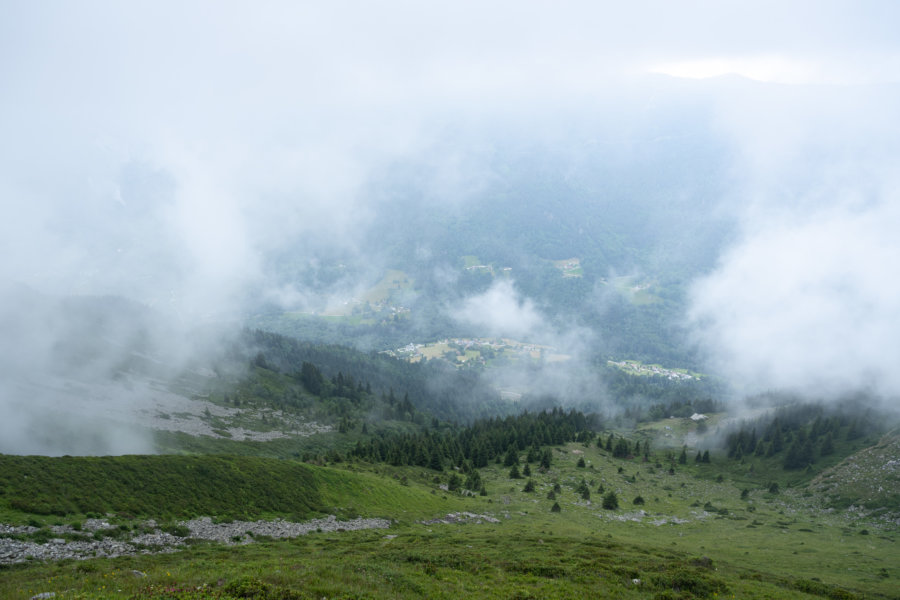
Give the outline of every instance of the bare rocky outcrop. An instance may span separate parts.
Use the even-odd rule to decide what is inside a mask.
[[[268,521],[237,521],[226,523],[214,523],[212,518],[206,517],[181,523],[190,529],[190,538],[215,541],[227,544],[237,542],[248,543],[255,537],[285,538],[295,537],[317,531],[326,532],[381,528],[389,528],[391,523],[388,519],[370,519],[360,518],[343,521],[339,521],[333,516],[302,522],[290,522],[282,520]]]
[[[455,513],[450,513],[443,517],[422,521],[420,523],[428,525],[435,524],[467,524],[472,523],[476,524],[489,523],[500,523],[499,519],[486,514],[478,514],[467,512],[459,512]]]
[[[201,539],[225,544],[252,543],[255,538],[289,538],[316,532],[334,532],[367,529],[386,529],[392,525],[388,519],[362,518],[340,521],[332,515],[327,517],[303,522],[276,521],[237,521],[218,523],[207,517],[181,522],[179,526],[187,528],[189,534],[184,537],[160,530],[155,521],[145,521],[125,534],[105,520],[89,519],[77,530],[69,525],[49,527],[47,531],[56,536],[43,543],[28,538],[42,530],[31,526],[16,526],[0,524],[0,564],[20,563],[29,560],[52,560],[75,559],[80,560],[98,557],[115,557],[127,555],[176,552],[191,539]],[[107,531],[119,538],[90,539],[85,532],[93,533]]]

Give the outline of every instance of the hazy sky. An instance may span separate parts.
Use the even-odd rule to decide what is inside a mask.
[[[897,244],[885,223],[896,223],[897,85],[900,80],[900,4],[892,1],[610,2],[39,2],[0,0],[0,200],[6,216],[0,223],[0,277],[57,293],[122,293],[193,317],[216,316],[238,306],[248,287],[264,285],[264,253],[297,236],[324,232],[349,245],[370,211],[363,189],[369,177],[390,162],[421,152],[448,123],[486,124],[502,121],[514,127],[552,129],[555,116],[617,122],[617,110],[635,104],[666,104],[672,82],[659,74],[683,78],[708,100],[716,132],[739,147],[732,193],[722,201],[741,208],[742,235],[709,278],[697,284],[691,319],[707,352],[736,377],[787,381],[778,365],[791,361],[790,377],[808,380],[828,369],[823,386],[839,375],[846,383],[874,370],[892,393],[900,388],[887,372],[896,363],[896,335],[900,292],[888,265],[896,264]],[[839,337],[851,350],[841,370],[832,368],[842,357],[816,355],[803,337],[849,312],[867,331]],[[734,80],[711,84],[693,79],[730,73],[774,84],[767,87]],[[740,290],[746,280],[778,294],[761,300]],[[860,351],[876,341],[893,363]],[[793,346],[759,325],[795,332]],[[528,299],[513,297],[516,307],[536,319]],[[790,261],[769,256],[780,247]]]

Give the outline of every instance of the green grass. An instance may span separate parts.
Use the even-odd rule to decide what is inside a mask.
[[[854,504],[872,508],[886,507],[894,512],[900,512],[900,466],[896,463],[900,457],[900,430],[894,430],[884,436],[871,446],[834,465],[832,469],[817,471],[811,486],[815,491],[827,497],[832,505],[844,508]],[[837,457],[844,456],[847,452],[840,452],[841,441],[837,443],[835,453]],[[836,462],[837,458],[833,458],[831,462]]]
[[[226,598],[257,589],[259,598],[395,598],[402,597],[469,598],[895,598],[900,569],[896,524],[846,511],[828,511],[801,487],[772,494],[753,484],[744,499],[740,491],[747,486],[738,469],[715,457],[710,465],[677,465],[671,474],[663,450],[649,461],[615,459],[594,445],[572,444],[553,449],[551,470],[543,474],[532,464],[535,493],[523,492],[527,479],[509,480],[507,468],[492,464],[480,472],[490,495],[464,498],[437,488],[451,476],[421,468],[345,463],[323,469],[275,459],[244,463],[247,471],[257,468],[268,478],[283,476],[278,468],[301,469],[308,477],[318,506],[344,517],[363,515],[395,518],[391,530],[313,534],[293,540],[269,541],[234,548],[199,543],[178,554],[7,567],[0,574],[0,598],[29,598],[39,592],[55,591],[58,598]],[[501,523],[424,525],[418,521],[462,510],[496,516]],[[618,494],[620,509],[612,511],[601,509],[599,485]],[[556,483],[561,512],[552,514],[547,494]],[[586,503],[576,489],[583,478],[589,484],[591,503]],[[57,477],[72,479],[68,472],[50,469]],[[638,494],[646,501],[638,507],[631,503]],[[134,577],[133,569],[146,573],[146,578]],[[577,467],[578,458],[585,458],[586,467]],[[63,465],[66,459],[45,459]]]
[[[426,515],[443,506],[440,501],[422,490],[403,486],[399,483],[367,473],[347,473],[287,460],[229,456],[162,456],[83,457],[36,457],[0,456],[1,507],[9,517],[18,513],[18,521],[25,522],[29,515],[43,515],[45,521],[91,513],[138,517],[186,517],[210,515],[244,518],[272,515],[306,518],[332,513],[342,516],[393,516],[399,505],[409,514]]]
[[[477,256],[473,255],[466,255],[461,257],[463,261],[464,268],[472,267],[477,266],[483,264]]]
[[[7,509],[36,514],[63,516],[91,513],[142,516],[244,515],[249,516],[275,512],[284,512],[305,516],[321,513],[325,508],[313,467],[296,462],[248,457],[204,456],[158,456],[76,457],[0,456],[0,479],[4,491],[2,502]]]
[[[373,303],[384,302],[388,301],[396,290],[408,290],[413,288],[414,282],[405,272],[400,270],[391,269],[386,272],[384,277],[363,295],[363,301],[367,301]]]
[[[225,548],[201,544],[178,554],[38,565],[6,570],[0,584],[0,594],[9,599],[28,598],[37,593],[54,590],[59,598],[400,598],[571,598],[594,597],[635,598],[812,598],[795,588],[812,586],[822,592],[818,597],[859,597],[851,593],[839,596],[840,588],[825,583],[786,578],[718,560],[707,560],[686,550],[663,548],[642,542],[622,542],[601,531],[585,534],[563,524],[557,534],[548,529],[561,524],[545,518],[537,529],[526,523],[513,521],[487,526],[439,526],[396,529],[391,540],[383,531],[346,532],[338,535],[314,534],[289,541],[265,542],[248,546]],[[135,569],[147,577],[134,576]]]
[[[651,292],[652,286],[650,283],[640,281],[634,276],[621,276],[610,279],[610,284],[623,296],[629,299],[632,304],[639,306],[645,306],[655,304],[661,302],[661,298]]]
[[[556,260],[552,261],[554,267],[561,271],[563,277],[576,277],[578,278],[583,277],[584,271],[579,258],[569,258],[571,259]]]

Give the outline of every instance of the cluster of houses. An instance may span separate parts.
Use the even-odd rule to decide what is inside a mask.
[[[469,338],[454,338],[441,340],[432,344],[422,344],[410,343],[394,350],[385,351],[385,353],[395,357],[411,360],[420,360],[425,356],[424,349],[431,346],[445,346],[449,348],[448,352],[489,349],[494,351],[509,350],[522,354],[528,354],[532,356],[549,348],[531,344],[514,342],[509,340]],[[485,364],[484,357],[479,356],[476,361]],[[460,359],[460,363],[467,361]]]
[[[671,380],[690,380],[699,379],[699,376],[664,368],[656,365],[645,365],[630,361],[614,361],[610,360],[606,362],[610,365],[618,367],[626,371],[641,375],[652,375],[665,377]]]

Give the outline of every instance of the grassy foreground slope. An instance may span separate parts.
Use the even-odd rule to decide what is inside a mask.
[[[179,553],[5,567],[0,577],[0,598],[25,598],[52,591],[59,598],[396,598],[400,597],[545,598],[897,598],[900,558],[896,543],[897,525],[874,516],[825,508],[802,487],[773,493],[761,488],[747,489],[722,473],[722,463],[672,465],[664,454],[643,459],[619,459],[594,444],[571,443],[553,447],[551,468],[543,470],[531,463],[529,478],[511,479],[508,467],[493,463],[480,470],[489,495],[468,497],[441,489],[452,475],[418,467],[394,467],[353,462],[322,468],[287,461],[217,457],[124,457],[104,464],[113,473],[165,461],[196,467],[207,460],[227,474],[240,466],[244,477],[263,487],[268,479],[301,473],[316,510],[397,518],[390,530],[316,533],[291,540],[261,540],[245,547],[195,543]],[[465,523],[424,522],[457,510],[493,516],[498,522],[475,518]],[[54,471],[53,462],[88,460],[58,458],[34,466],[69,481],[80,465]],[[67,521],[73,516],[37,515],[34,519],[47,524]],[[618,509],[603,509],[603,497],[612,491],[618,499]],[[14,482],[5,484],[6,498],[21,488]],[[134,487],[95,488],[100,495]],[[181,505],[185,514],[194,512],[200,505]],[[201,479],[191,484],[203,488],[214,479]],[[16,460],[33,461],[3,456],[4,468]],[[271,516],[292,516],[294,507]],[[526,463],[524,451],[519,458],[522,471]]]
[[[425,491],[393,484],[370,473],[345,473],[292,461],[251,457],[207,455],[203,456],[180,456],[166,455],[99,457],[0,456],[0,510],[14,520],[21,520],[27,515],[44,517],[43,521],[92,514],[117,516],[121,518],[185,518],[210,515],[220,517],[249,519],[272,516],[306,519],[327,514],[342,516],[392,516],[398,506],[414,506],[424,515],[442,508],[439,501]]]

